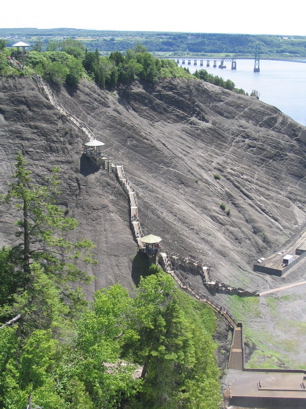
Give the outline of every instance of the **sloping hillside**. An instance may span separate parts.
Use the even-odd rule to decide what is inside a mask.
[[[266,288],[274,284],[274,279],[251,271],[253,263],[258,257],[266,256],[294,237],[305,226],[305,167],[306,129],[282,114],[279,110],[250,97],[242,96],[198,80],[168,79],[153,85],[134,83],[128,87],[122,87],[112,93],[98,89],[93,83],[82,82],[76,91],[61,89],[54,90],[58,100],[67,110],[87,123],[98,139],[105,143],[105,152],[117,163],[122,163],[129,178],[135,187],[140,209],[139,215],[144,232],[160,235],[166,252],[188,256],[211,265],[213,278],[249,289]],[[5,186],[12,172],[16,154],[21,148],[35,176],[40,180],[55,166],[60,166],[63,192],[62,203],[81,224],[75,235],[91,239],[97,246],[98,265],[90,268],[96,279],[88,294],[99,288],[119,282],[130,289],[138,273],[133,262],[137,249],[129,225],[128,201],[114,175],[98,169],[82,154],[83,145],[87,140],[86,136],[48,102],[30,78],[6,78],[0,80],[0,121],[1,191],[5,191]],[[1,209],[1,228],[0,245],[14,241],[9,209]],[[201,292],[205,291],[199,278],[190,277]],[[221,204],[230,212],[222,211]],[[219,299],[226,303],[225,297]]]

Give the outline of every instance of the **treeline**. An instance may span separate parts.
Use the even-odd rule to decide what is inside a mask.
[[[113,52],[108,56],[101,56],[98,51],[92,52],[87,50],[82,42],[74,40],[67,40],[60,42],[49,41],[48,51],[42,51],[39,43],[36,49],[25,54],[19,51],[5,47],[5,42],[0,43],[0,75],[8,75],[12,74],[23,75],[30,75],[38,72],[47,82],[57,84],[65,84],[76,87],[82,78],[93,79],[101,89],[111,89],[122,83],[126,84],[138,79],[150,82],[154,82],[162,78],[197,78],[224,88],[244,94],[243,89],[237,90],[234,83],[230,80],[225,80],[218,76],[213,76],[203,69],[191,74],[187,68],[178,67],[175,61],[170,59],[158,59],[148,52],[144,46],[139,44],[131,50],[127,50],[124,54],[118,51]],[[15,69],[12,65],[11,56],[19,60],[20,66]]]
[[[145,49],[142,45],[138,45],[131,50],[127,50],[125,54],[118,52],[113,52],[107,57],[101,56],[97,50],[93,52],[86,50],[82,42],[74,40],[66,40],[62,42],[49,42],[48,51],[41,51],[39,45],[32,51],[25,53],[12,49],[2,47],[2,53],[0,43],[0,74],[4,75],[8,75],[12,70],[9,57],[11,56],[18,60],[23,68],[22,75],[29,75],[33,72],[40,74],[46,81],[61,84],[66,82],[68,85],[76,86],[82,78],[92,78],[100,88],[110,88],[114,87],[119,83],[126,83],[131,82],[137,79],[154,82],[161,78],[170,77],[180,77],[191,78],[189,71],[181,68],[172,60],[163,60],[156,58]]]
[[[17,158],[15,174],[6,194],[0,199],[5,211],[14,204],[19,217],[15,224],[17,241],[16,246],[0,250],[0,408],[7,409],[25,408],[48,409],[167,409],[175,408],[198,409],[218,409],[220,401],[219,373],[215,356],[215,344],[212,339],[215,328],[215,316],[210,308],[193,300],[177,288],[172,278],[154,265],[149,268],[150,275],[141,280],[133,298],[119,285],[97,291],[91,304],[86,302],[79,284],[89,282],[86,274],[77,267],[79,261],[94,262],[93,245],[85,239],[75,243],[67,240],[67,233],[77,228],[77,221],[69,216],[69,209],[61,209],[56,203],[59,194],[57,168],[43,186],[35,185],[24,159],[20,152]]]
[[[244,34],[200,33],[143,32],[131,32],[88,30],[74,29],[32,29],[34,28],[20,29],[0,29],[0,37],[5,37],[9,39],[9,46],[13,44],[17,35],[22,40],[29,43],[33,48],[38,41],[46,52],[49,41],[67,39],[81,40],[85,46],[89,51],[95,51],[97,48],[100,53],[105,53],[109,54],[114,51],[124,52],[129,49],[133,48],[139,43],[143,44],[150,53],[173,55],[175,56],[182,55],[186,56],[190,55],[205,56],[220,54],[238,57],[254,57],[255,47],[259,44],[262,57],[267,58],[305,58],[306,36],[300,36],[254,35]],[[10,41],[10,36],[14,39]]]
[[[232,91],[236,92],[236,93],[244,95],[248,95],[243,89],[239,89],[235,87],[235,83],[233,81],[229,80],[225,80],[221,77],[210,74],[204,69],[200,69],[202,70],[197,70],[193,75],[197,78],[202,80]],[[251,96],[254,96],[252,92]]]

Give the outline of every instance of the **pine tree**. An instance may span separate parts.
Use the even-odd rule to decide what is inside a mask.
[[[9,184],[8,192],[3,198],[3,202],[14,204],[20,217],[15,224],[17,227],[16,236],[18,240],[16,245],[10,250],[2,249],[3,256],[10,257],[11,266],[16,282],[12,283],[10,279],[8,287],[15,291],[11,295],[7,289],[6,294],[7,300],[0,300],[0,305],[4,305],[13,295],[10,305],[14,304],[14,313],[28,316],[30,312],[18,311],[18,308],[24,309],[27,304],[32,306],[32,310],[39,314],[43,301],[39,299],[39,305],[33,306],[37,293],[35,290],[38,278],[43,274],[57,290],[61,300],[71,305],[81,301],[82,295],[79,289],[71,290],[70,282],[86,283],[90,281],[88,275],[76,264],[83,263],[95,263],[92,251],[94,247],[91,241],[85,239],[72,243],[69,239],[69,233],[79,225],[75,219],[67,216],[65,211],[56,202],[59,196],[59,189],[58,168],[54,169],[51,177],[46,180],[46,185],[42,186],[35,184],[31,177],[31,173],[27,168],[24,156],[20,152],[17,157],[15,174],[13,176],[14,182]],[[10,316],[9,309],[5,307],[1,315],[7,320]],[[36,273],[41,270],[41,274]]]

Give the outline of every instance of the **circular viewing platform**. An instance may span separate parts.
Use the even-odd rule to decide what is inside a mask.
[[[140,240],[143,246],[138,249],[143,253],[150,255],[152,254],[156,254],[160,251],[161,247],[159,243],[163,240],[158,236],[156,236],[154,235],[150,234],[146,236],[140,238]]]

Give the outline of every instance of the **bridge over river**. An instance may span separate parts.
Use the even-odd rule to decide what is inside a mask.
[[[177,64],[181,66],[192,66],[190,65],[196,66],[203,67],[207,67],[222,68],[220,69],[227,68],[229,65],[233,71],[237,69],[237,59],[232,57],[220,58],[222,57],[184,57],[178,56],[180,57],[165,57],[165,59],[170,59],[176,61]],[[254,72],[260,72],[260,59],[259,55],[255,55],[254,66]]]
[[[186,57],[174,57],[169,59],[175,60],[178,65],[192,65],[196,66],[205,67],[203,66],[209,67],[211,66],[221,68],[227,68],[226,63],[229,63],[231,65],[231,69],[234,70],[237,68],[237,63],[235,58],[220,58],[210,57],[205,58],[193,57],[194,58]]]

